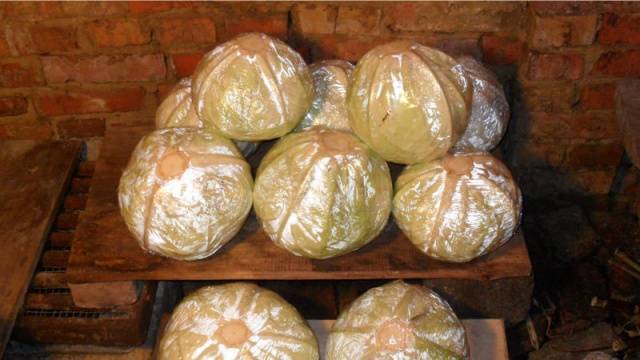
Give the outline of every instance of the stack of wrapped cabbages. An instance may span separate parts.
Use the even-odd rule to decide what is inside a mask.
[[[190,79],[182,79],[157,110],[155,131],[144,137],[135,149],[121,179],[119,189],[120,210],[128,227],[145,251],[181,260],[195,260],[210,257],[238,233],[253,206],[263,229],[274,243],[295,255],[323,259],[344,255],[375,241],[392,213],[396,223],[418,250],[435,259],[452,262],[466,262],[490,252],[509,240],[518,226],[521,212],[521,194],[508,168],[488,152],[498,145],[508,125],[509,107],[497,77],[471,57],[455,59],[442,52],[411,41],[397,41],[373,48],[355,66],[343,60],[322,61],[308,66],[300,55],[283,42],[263,34],[251,33],[238,36],[206,54]],[[264,141],[280,138],[262,158],[254,179],[246,158]],[[393,337],[393,332],[404,332],[403,323],[389,323],[390,342],[414,341],[415,333],[404,340]],[[406,166],[393,185],[387,161]]]

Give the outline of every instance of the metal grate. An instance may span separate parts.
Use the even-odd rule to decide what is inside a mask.
[[[129,317],[129,314],[125,312],[118,312],[99,310],[91,311],[93,310],[32,310],[28,309],[23,312],[23,316],[47,317],[54,318],[79,318],[92,319],[115,318],[125,318]]]

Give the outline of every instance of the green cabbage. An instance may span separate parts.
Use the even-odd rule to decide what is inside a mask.
[[[173,128],[155,131],[144,137],[135,148],[121,178],[118,190],[120,209],[126,224],[144,250],[180,260],[195,260],[210,256],[226,243],[239,231],[251,208],[253,183],[249,165],[230,141],[218,135],[193,128]]]
[[[314,95],[312,79],[309,71],[302,57],[284,43],[263,34],[250,33],[241,35],[217,47],[206,55],[197,67],[193,76],[193,98],[196,108],[206,127],[213,127],[225,136],[236,140],[257,141],[278,138],[288,133],[300,122],[310,106]]]
[[[319,360],[319,354],[317,342],[313,333],[296,309],[275,293],[252,284],[244,283],[231,283],[223,285],[201,288],[184,299],[174,311],[159,344],[158,359],[177,360],[210,359],[309,360]]]
[[[350,133],[317,127],[298,133],[293,133],[281,139],[265,156],[258,169],[254,191],[255,211],[264,229],[275,243],[297,255],[321,259],[341,255],[362,247],[380,233],[386,224],[390,211],[392,192],[392,185],[387,163]]]
[[[472,93],[472,86],[463,68],[447,55],[441,52],[410,41],[396,41],[375,48],[364,55],[355,68],[347,96],[347,104],[351,126],[355,134],[371,147],[387,161],[406,164],[432,160],[441,157],[455,144],[467,125]]]
[[[465,262],[487,253],[503,244],[511,238],[518,226],[521,212],[521,195],[518,187],[505,165],[487,153],[461,153],[430,162],[416,164],[406,167],[396,182],[393,204],[393,213],[397,224],[412,242],[422,251],[432,257],[449,262]]]
[[[352,360],[357,359],[380,360],[413,359],[468,359],[468,352],[464,328],[448,304],[432,291],[422,286],[409,285],[401,281],[395,281],[385,285],[371,289],[358,298],[341,313],[330,331],[326,348],[326,360]]]

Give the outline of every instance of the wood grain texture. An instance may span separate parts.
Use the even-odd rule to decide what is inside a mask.
[[[369,245],[353,253],[329,260],[313,260],[295,256],[275,246],[262,229],[252,213],[239,234],[216,254],[207,259],[193,262],[178,261],[146,253],[141,249],[126,227],[118,209],[117,190],[120,176],[128,161],[131,152],[141,137],[152,129],[148,127],[119,127],[107,131],[100,157],[96,164],[94,176],[85,211],[81,217],[74,240],[67,272],[68,280],[73,283],[129,280],[297,280],[435,278],[489,279],[530,276],[531,266],[523,237],[519,235],[493,253],[465,264],[450,264],[430,259],[415,248],[391,220],[381,235]],[[264,145],[248,160],[255,167],[268,148]]]
[[[63,190],[68,183],[79,156],[80,142],[52,142],[38,143],[31,141],[0,141],[0,249],[0,275],[0,315],[0,358],[3,352],[33,274],[52,223],[56,211],[62,199]]]

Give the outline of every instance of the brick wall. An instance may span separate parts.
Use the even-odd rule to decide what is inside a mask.
[[[607,193],[623,151],[615,120],[614,99],[615,82],[623,77],[640,77],[640,3],[365,3],[201,3],[175,2],[47,3],[1,3],[0,11],[0,138],[79,138],[87,141],[90,157],[97,156],[103,134],[108,127],[137,122],[150,122],[161,97],[181,77],[188,76],[204,53],[217,44],[243,32],[261,31],[286,40],[309,61],[336,57],[355,61],[375,45],[397,38],[409,38],[454,54],[470,54],[481,59],[496,70],[512,100],[513,120],[503,148],[526,193],[534,195],[555,192]]]

